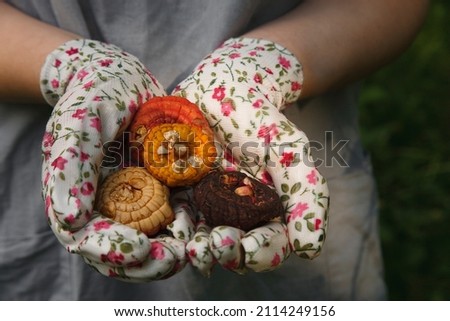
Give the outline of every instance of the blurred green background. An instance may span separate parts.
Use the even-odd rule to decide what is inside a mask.
[[[450,300],[450,79],[450,0],[432,1],[426,23],[415,42],[401,57],[366,80],[363,89],[360,102],[361,129],[365,145],[371,154],[380,196],[380,217],[382,244],[385,261],[385,272],[391,300]]]

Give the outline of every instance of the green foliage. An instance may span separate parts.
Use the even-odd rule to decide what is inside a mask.
[[[368,79],[364,85],[360,103],[361,129],[365,146],[371,153],[380,196],[380,218],[382,243],[385,260],[385,271],[391,300],[450,300],[450,127],[450,39],[448,35],[450,16],[450,1],[444,0],[431,2],[429,14],[423,29],[414,43],[400,58]]]

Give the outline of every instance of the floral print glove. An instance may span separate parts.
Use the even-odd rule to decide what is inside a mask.
[[[115,46],[87,39],[80,39],[67,42],[52,52],[47,58],[41,72],[41,90],[48,103],[55,107],[48,122],[42,145],[43,161],[43,192],[49,224],[58,239],[69,252],[80,254],[86,262],[104,275],[130,281],[141,282],[164,278],[169,276],[182,268],[186,261],[185,254],[185,241],[176,238],[164,237],[151,239],[136,230],[106,218],[94,210],[95,196],[99,180],[103,156],[103,144],[113,140],[126,128],[139,105],[144,101],[152,97],[165,95],[163,88],[138,59]]]
[[[307,136],[284,116],[280,111],[288,105],[299,99],[303,81],[303,75],[300,63],[287,49],[270,41],[246,38],[231,38],[200,62],[191,74],[175,88],[173,94],[183,96],[200,106],[215,131],[216,138],[224,149],[223,158],[225,168],[242,170],[268,184],[273,184],[285,206],[285,216],[283,222],[272,222],[247,233],[230,227],[215,227],[209,235],[209,246],[216,259],[224,267],[243,274],[247,268],[257,271],[265,271],[273,269],[282,264],[292,251],[301,257],[312,259],[320,253],[326,236],[329,196],[326,181],[314,166],[309,153]]]

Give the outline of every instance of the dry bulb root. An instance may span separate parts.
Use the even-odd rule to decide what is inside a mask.
[[[258,181],[240,172],[229,172],[213,171],[201,180],[194,188],[194,200],[199,209],[204,215],[207,223],[211,226],[225,225],[235,227],[247,231],[265,223],[276,217],[280,217],[284,212],[281,201],[278,195],[274,190]]]
[[[102,214],[116,221],[141,231],[149,236],[154,235],[164,228],[174,220],[174,214],[169,203],[169,189],[162,184],[143,168],[135,167],[129,167],[120,170],[108,176],[101,186],[98,193],[97,198],[96,209]]]
[[[156,178],[169,187],[180,186],[187,186],[196,183],[208,173],[215,163],[217,153],[215,147],[214,142],[209,133],[204,131],[202,128],[194,125],[180,124],[176,123],[174,124],[164,124],[154,126],[147,134],[143,144],[144,148],[144,165],[149,172]]]
[[[140,106],[129,127],[130,135],[130,145],[132,148],[132,155],[133,161],[137,164],[143,164],[144,159],[143,152],[143,145],[146,137],[153,127],[163,124],[182,124],[199,127],[208,136],[210,140],[213,140],[213,133],[205,117],[198,107],[185,98],[173,96],[165,96],[161,97],[154,97],[149,100]]]

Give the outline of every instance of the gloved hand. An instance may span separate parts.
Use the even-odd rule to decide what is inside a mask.
[[[259,272],[273,269],[282,264],[292,250],[301,257],[312,259],[320,253],[325,239],[329,201],[327,184],[314,165],[309,152],[308,139],[305,134],[292,123],[280,112],[283,108],[299,99],[303,80],[303,75],[300,63],[286,48],[269,41],[246,38],[231,38],[200,62],[192,73],[174,89],[173,95],[182,95],[199,106],[215,131],[216,138],[224,148],[224,167],[234,166],[268,184],[273,184],[282,200],[286,212],[283,222],[272,222],[247,233],[231,227],[215,227],[209,235],[209,249],[222,266],[243,274],[248,267]]]
[[[103,144],[114,140],[128,125],[139,105],[153,96],[165,96],[165,90],[138,59],[115,46],[91,40],[80,39],[70,41],[53,51],[47,58],[41,72],[41,89],[48,103],[55,107],[48,122],[42,146],[43,158],[43,192],[49,224],[58,239],[69,252],[80,254],[87,263],[105,275],[129,281],[142,282],[168,277],[182,268],[186,262],[185,253],[185,245],[186,241],[169,237],[151,239],[136,230],[106,218],[94,210],[95,195],[99,181],[103,156]]]

